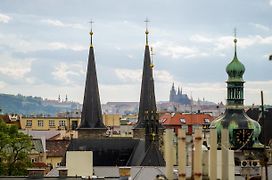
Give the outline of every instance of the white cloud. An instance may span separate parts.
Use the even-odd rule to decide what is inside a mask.
[[[0,13],[0,23],[8,23],[12,18],[10,16],[3,14]]]
[[[155,82],[167,82],[165,83],[173,82],[174,80],[174,78],[168,71],[164,70],[156,70],[155,68],[154,75]]]
[[[272,0],[270,0],[269,4],[272,6]]]
[[[48,43],[49,49],[59,50],[60,49],[69,49],[75,51],[82,51],[87,49],[86,46],[78,45],[74,44],[76,45],[71,44],[73,45],[69,45],[65,43],[59,42],[51,42],[53,43]]]
[[[129,83],[140,82],[141,82],[142,78],[142,69],[115,69],[114,71],[117,76],[121,81]],[[158,70],[154,69],[154,80],[159,83],[162,82],[173,82],[174,80],[173,76],[167,71],[165,70]]]
[[[24,79],[25,75],[31,71],[31,67],[33,60],[29,59],[27,60],[23,59],[25,60],[14,59],[7,55],[1,55],[0,68],[0,74],[10,77],[14,79]]]
[[[233,44],[234,37],[232,36],[221,36],[217,37],[198,35],[200,34],[195,34],[190,37],[190,41],[191,41],[194,43],[205,43],[210,44],[214,46],[213,50],[217,52],[220,51],[230,48],[234,47],[234,42]],[[271,36],[251,35],[250,36],[244,37],[238,37],[237,40],[238,40],[237,45],[242,48],[246,48],[250,46],[268,44],[272,44],[272,36]],[[260,28],[264,28],[262,29],[268,28],[268,27],[258,24],[254,24],[254,26],[258,26]],[[200,49],[196,50],[196,53],[193,51],[192,51],[188,53],[198,54],[200,53]],[[208,55],[207,52],[206,55]]]
[[[269,31],[270,29],[270,28],[264,25],[256,23],[250,23],[250,25],[251,25],[258,29],[265,31]],[[272,3],[272,0],[271,1]]]
[[[135,82],[139,82],[141,81],[142,71],[141,69],[115,69],[114,71],[117,76],[121,81],[126,82],[131,82],[131,83]]]
[[[7,46],[19,52],[28,52],[42,50],[57,50],[64,49],[76,51],[80,51],[85,50],[89,47],[86,46],[83,46],[79,44],[68,43],[60,42],[43,42],[38,40],[34,40],[26,38],[13,34],[0,34],[0,45]]]
[[[43,23],[45,23],[51,26],[66,28],[66,27],[69,28],[81,29],[85,29],[84,26],[80,25],[82,24],[73,23],[75,24],[71,23],[65,23],[59,20],[45,19],[40,21]]]
[[[0,81],[0,90],[5,88],[6,87],[6,83],[2,81]]]
[[[171,42],[165,42],[157,41],[157,42],[153,44],[153,46],[156,50],[158,52],[162,55],[165,56],[170,56],[170,57],[175,59],[180,57],[187,58],[191,58],[197,56],[201,56],[198,49],[185,46],[179,45],[175,43]]]
[[[79,64],[68,64],[61,62],[56,66],[54,71],[51,74],[55,77],[53,78],[60,81],[64,84],[70,84],[74,83],[72,77],[76,76],[80,76],[84,74],[84,72],[83,67]]]
[[[198,34],[194,34],[196,35],[192,35],[190,38],[191,41],[195,42],[199,43],[197,42],[211,43],[212,42],[212,38],[206,37],[202,35]]]

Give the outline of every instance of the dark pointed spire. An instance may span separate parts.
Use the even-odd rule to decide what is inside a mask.
[[[98,86],[96,70],[95,63],[94,51],[92,41],[92,37],[93,35],[92,28],[90,32],[91,40],[91,44],[89,49],[89,53],[87,71],[84,97],[82,110],[81,121],[79,128],[79,130],[82,129],[97,129],[101,128],[106,129],[105,125],[103,124],[102,117],[102,113],[100,100]],[[91,23],[93,23],[92,20]]]
[[[144,62],[142,78],[141,90],[140,101],[138,119],[138,121],[135,127],[136,128],[145,128],[145,122],[144,118],[146,113],[150,111],[155,112],[157,111],[155,98],[154,87],[153,71],[153,67],[151,62],[149,45],[147,44],[146,43],[144,57]]]

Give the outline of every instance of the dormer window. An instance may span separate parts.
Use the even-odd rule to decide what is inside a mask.
[[[206,118],[204,119],[204,123],[210,123],[210,120]]]
[[[182,123],[186,123],[186,120],[183,118],[181,118],[180,121]]]

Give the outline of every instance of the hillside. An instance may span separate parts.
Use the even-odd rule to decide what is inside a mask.
[[[19,94],[17,95],[4,94],[0,94],[0,108],[2,111],[2,113],[13,113],[27,115],[36,115],[41,114],[46,115],[50,115],[52,116],[57,114],[55,113],[62,112],[71,111],[81,107],[82,106],[78,103],[74,102],[67,101],[69,102],[61,102],[54,100],[50,100],[44,99],[40,97],[24,96]]]

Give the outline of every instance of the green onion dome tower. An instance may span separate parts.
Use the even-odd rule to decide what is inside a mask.
[[[247,116],[244,110],[244,85],[245,81],[243,79],[243,75],[245,71],[245,67],[239,60],[237,57],[237,40],[235,36],[234,43],[235,48],[234,51],[234,57],[232,61],[227,65],[226,70],[228,76],[228,80],[226,81],[227,85],[227,101],[226,108],[225,112],[211,123],[211,128],[217,128],[218,143],[220,147],[221,141],[221,130],[225,128],[229,130],[229,143],[231,149],[245,149],[260,148],[264,146],[259,142],[258,138],[260,134],[261,130],[260,124],[256,121]]]

